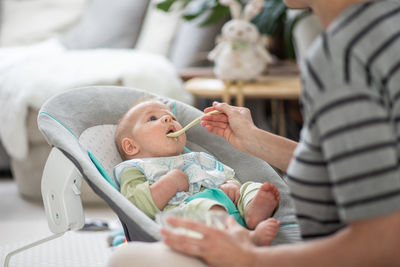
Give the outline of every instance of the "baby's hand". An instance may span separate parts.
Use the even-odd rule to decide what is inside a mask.
[[[188,191],[189,187],[189,182],[186,174],[182,171],[178,169],[170,170],[168,174],[174,182],[175,183],[177,192],[186,191]]]
[[[223,190],[226,195],[230,198],[235,205],[237,205],[237,203],[240,197],[240,190],[241,184],[238,182],[233,180],[229,180],[227,181],[218,188],[222,190]]]

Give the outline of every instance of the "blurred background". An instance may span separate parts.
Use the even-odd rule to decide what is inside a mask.
[[[0,0],[0,241],[0,259],[4,259],[4,254],[19,245],[49,234],[41,200],[40,183],[44,165],[51,148],[44,139],[37,127],[36,118],[41,105],[55,94],[78,87],[96,85],[117,85],[139,88],[180,100],[202,109],[220,97],[196,97],[185,89],[185,83],[194,78],[213,77],[213,63],[207,60],[207,55],[214,47],[222,26],[230,18],[229,9],[215,0]],[[265,75],[299,78],[299,66],[306,50],[321,31],[321,27],[310,10],[288,10],[281,0],[265,0],[261,13],[252,21],[267,38],[266,48],[271,52],[276,60]],[[73,248],[79,240],[88,240],[87,252],[93,257],[78,257],[76,262],[52,266],[102,266],[110,251],[106,240],[109,233],[90,236],[78,233],[79,237],[71,236],[62,237],[71,256],[77,254]],[[104,219],[111,225],[118,225],[118,219],[102,200],[96,196],[88,186],[84,184],[82,197],[88,219]],[[272,131],[271,102],[266,99],[248,99],[245,105],[250,108],[257,126]],[[287,137],[297,140],[302,122],[297,100],[284,100],[282,105],[286,110],[284,117]],[[49,262],[50,248],[45,246],[42,251],[30,252],[19,258],[20,267],[31,260],[32,266],[43,266],[43,259]],[[97,257],[90,248],[90,238],[103,243],[103,262],[89,262]]]

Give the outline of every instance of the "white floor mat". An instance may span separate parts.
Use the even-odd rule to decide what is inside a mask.
[[[9,266],[17,267],[96,267],[105,266],[112,250],[109,246],[108,248],[107,239],[109,232],[66,232],[63,236],[22,252],[13,256],[10,261]],[[3,267],[6,254],[11,251],[37,240],[27,240],[24,242],[20,242],[0,247],[0,263]]]

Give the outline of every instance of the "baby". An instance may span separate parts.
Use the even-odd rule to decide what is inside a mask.
[[[152,219],[158,212],[178,207],[184,209],[204,211],[209,210],[221,210],[233,215],[238,222],[249,229],[254,230],[249,232],[254,242],[259,245],[267,245],[271,243],[279,228],[279,222],[271,217],[277,208],[280,198],[279,190],[272,184],[268,183],[264,184],[249,182],[242,185],[234,177],[234,171],[229,167],[217,161],[211,156],[202,152],[181,153],[185,150],[186,136],[184,133],[176,138],[166,137],[168,133],[177,131],[182,128],[168,106],[156,100],[151,99],[142,101],[128,110],[119,121],[115,135],[115,141],[120,154],[124,161],[114,168],[114,175],[121,188],[121,193]]]

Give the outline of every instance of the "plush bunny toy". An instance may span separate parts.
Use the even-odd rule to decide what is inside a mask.
[[[265,48],[265,41],[261,38],[258,30],[256,26],[250,22],[261,10],[264,0],[250,0],[245,7],[242,15],[242,5],[236,0],[220,0],[220,3],[230,7],[230,11],[233,19],[225,23],[222,28],[222,33],[215,48],[208,54],[208,59],[215,62],[214,72],[218,78],[225,80],[251,80],[259,76],[269,63],[273,61],[271,56]]]

